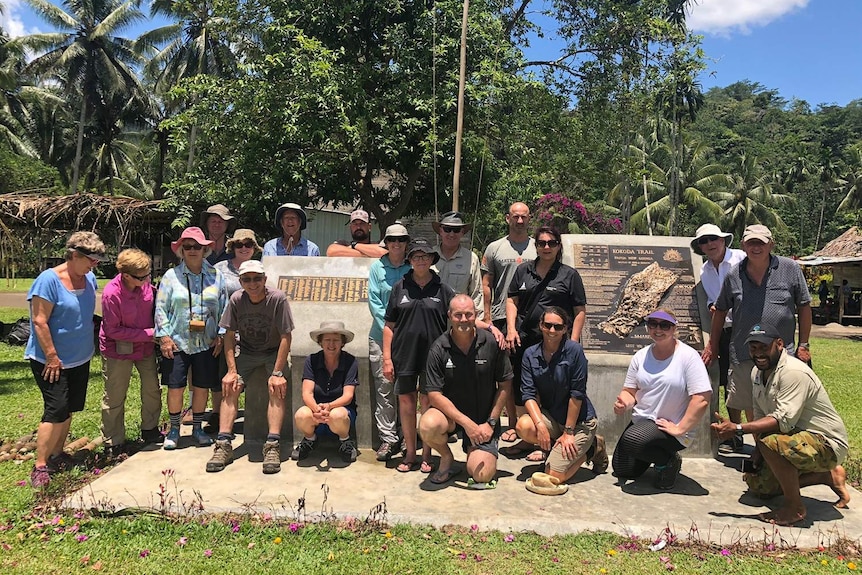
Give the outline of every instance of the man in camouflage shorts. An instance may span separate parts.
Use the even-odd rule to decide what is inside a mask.
[[[721,419],[711,427],[721,440],[751,432],[755,436],[756,448],[753,459],[754,471],[745,474],[744,479],[753,493],[765,499],[784,494],[783,506],[776,510],[761,514],[759,519],[779,525],[793,525],[805,519],[806,509],[801,498],[800,487],[821,484],[828,485],[839,498],[835,507],[846,508],[851,496],[846,486],[846,472],[840,464],[846,457],[848,449],[848,437],[843,421],[833,406],[820,380],[806,364],[788,354],[776,327],[765,322],[753,325],[745,342],[755,367],[752,371],[754,419],[742,425]]]

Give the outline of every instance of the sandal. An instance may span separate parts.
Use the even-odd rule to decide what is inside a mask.
[[[423,460],[421,463],[419,468],[421,473],[427,474],[432,472],[433,468],[432,464],[428,462]]]
[[[436,485],[440,485],[444,484],[448,482],[455,476],[460,472],[452,467],[448,469],[439,471],[429,476],[429,481]]]
[[[527,455],[525,459],[531,462],[543,462],[548,458],[548,453],[540,449],[537,449]]]
[[[500,440],[507,442],[513,442],[517,441],[518,437],[516,430],[512,428],[502,433]]]
[[[416,461],[402,461],[396,468],[397,472],[405,473],[413,471],[419,469],[419,463]]]

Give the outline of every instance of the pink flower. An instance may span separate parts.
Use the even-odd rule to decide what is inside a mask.
[[[512,533],[508,534],[504,537],[504,542],[510,543],[514,541],[515,539],[515,537]]]
[[[723,556],[730,556],[731,554],[731,553],[728,549],[724,548],[719,553]]]
[[[147,557],[150,553],[150,550],[148,549],[144,549],[139,552],[139,556],[142,558],[143,558]]]
[[[299,525],[296,523],[290,523],[289,525],[289,529],[292,533],[296,533],[299,529]]]
[[[236,533],[240,531],[240,527],[239,523],[235,521],[231,521],[230,524],[232,533]]]
[[[204,552],[204,556],[208,558],[212,556],[213,552],[212,549],[206,549]]]
[[[176,545],[181,546],[181,547],[186,545],[188,542],[188,538],[184,536],[182,537],[180,537],[178,541],[177,540]]]
[[[91,472],[95,475],[99,475],[102,473],[102,469],[98,468],[94,468]]]
[[[470,526],[471,531],[475,532],[478,531],[479,528],[478,525],[474,524]]]
[[[84,542],[84,541],[88,540],[89,537],[87,535],[83,534],[79,534],[74,538],[79,542]]]
[[[27,484],[26,480],[21,480],[16,482],[16,485],[22,487],[27,485]]]

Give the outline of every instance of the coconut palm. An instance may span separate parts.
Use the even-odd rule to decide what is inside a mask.
[[[838,206],[837,211],[849,211],[862,207],[862,144],[854,146],[851,150],[851,162],[847,170],[844,178],[845,182],[843,189],[846,194]]]
[[[118,94],[124,97],[140,97],[143,91],[132,66],[140,64],[140,59],[132,49],[132,42],[117,35],[125,28],[145,18],[144,14],[137,8],[140,0],[64,0],[62,4],[65,10],[47,0],[26,0],[35,12],[59,31],[29,35],[21,39],[22,44],[41,54],[27,65],[26,71],[48,83],[58,83],[68,93],[80,96],[80,109],[77,127],[76,149],[70,191],[77,193],[82,160],[85,125],[92,110],[114,100]]]

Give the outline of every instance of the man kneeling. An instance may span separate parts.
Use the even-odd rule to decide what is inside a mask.
[[[492,487],[497,468],[498,442],[500,432],[499,417],[511,388],[513,374],[507,353],[500,349],[491,332],[475,329],[476,311],[473,299],[461,293],[451,300],[448,315],[452,327],[432,344],[428,357],[425,389],[432,407],[420,418],[419,430],[423,441],[441,455],[439,469],[429,477],[433,484],[447,483],[458,472],[453,469],[454,457],[447,443],[448,436],[458,428],[463,429],[464,439],[463,445],[467,456],[466,469],[472,485]]]
[[[756,450],[752,459],[755,471],[743,476],[752,492],[764,498],[784,494],[783,506],[777,510],[759,515],[761,520],[781,525],[792,525],[805,519],[806,509],[801,498],[800,487],[821,484],[828,485],[839,498],[835,506],[841,508],[847,507],[850,495],[846,485],[846,473],[841,464],[848,452],[848,436],[843,422],[831,402],[820,380],[806,364],[787,353],[782,339],[774,326],[762,322],[752,328],[745,342],[756,368],[752,371],[754,410],[754,420],[741,425],[721,419],[711,427],[722,440],[752,432],[756,440]]]
[[[242,263],[238,271],[242,289],[232,295],[219,324],[224,330],[224,352],[228,371],[222,380],[222,398],[220,412],[219,430],[213,456],[206,465],[206,472],[220,472],[233,461],[233,426],[238,412],[238,399],[255,370],[262,365],[271,374],[268,379],[269,402],[267,410],[268,434],[263,449],[263,473],[270,474],[280,472],[280,433],[284,416],[284,401],[287,389],[287,381],[284,375],[285,368],[289,371],[289,356],[294,325],[289,304],[283,292],[267,288],[263,265],[259,261],[251,260]],[[236,335],[240,337],[241,355],[235,356]]]

